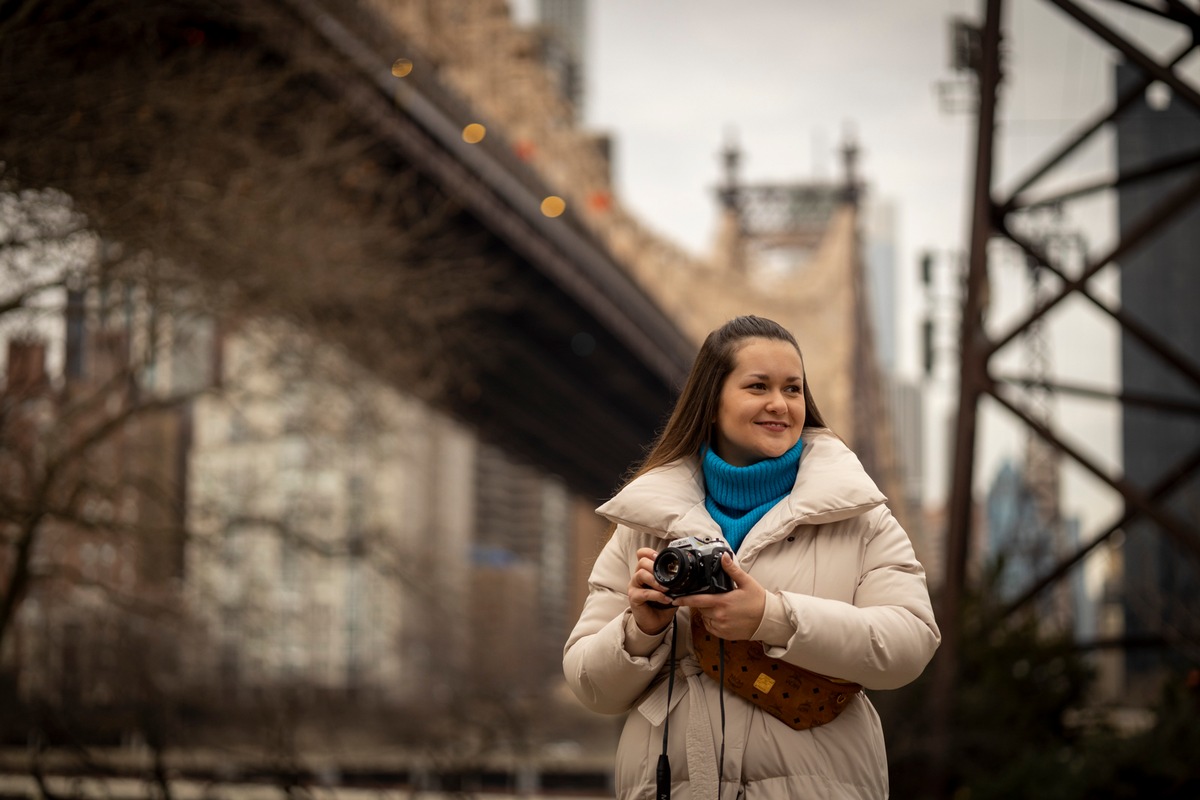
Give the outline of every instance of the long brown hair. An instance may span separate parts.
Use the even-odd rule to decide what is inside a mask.
[[[735,356],[748,339],[757,338],[788,342],[803,357],[795,337],[782,326],[771,320],[751,315],[734,318],[709,334],[702,345],[666,425],[649,449],[647,456],[629,476],[625,483],[659,466],[699,453],[703,445],[709,444],[723,384],[734,367]],[[827,427],[811,393],[805,368],[802,390],[806,408],[804,429]]]

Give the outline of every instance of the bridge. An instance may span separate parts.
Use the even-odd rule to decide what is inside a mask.
[[[462,129],[478,117],[441,82],[414,42],[401,41],[366,3],[272,0],[268,2],[80,3],[6,3],[1,7],[4,123],[0,123],[0,155],[7,177],[26,187],[52,186],[67,192],[101,235],[258,293],[293,297],[283,313],[312,321],[357,359],[447,410],[489,439],[564,479],[583,496],[606,496],[660,425],[694,352],[694,345],[569,206],[558,218],[541,213],[541,200],[556,193],[495,130],[473,145],[464,141]],[[307,260],[336,264],[339,240],[395,251],[373,253],[361,288],[328,284],[329,276],[295,266]],[[423,298],[412,308],[391,271],[423,272],[418,286],[450,309],[456,296],[466,313],[423,314]],[[415,344],[425,352],[425,363],[401,369],[379,351]],[[299,195],[332,192],[354,212],[332,212]],[[390,228],[413,234],[395,242],[367,227],[381,214]],[[398,78],[392,67],[403,56],[412,72]],[[392,338],[355,333],[363,328],[394,332]]]

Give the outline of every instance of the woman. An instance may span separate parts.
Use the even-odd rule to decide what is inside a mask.
[[[852,452],[825,425],[809,390],[799,346],[789,332],[770,320],[749,316],[734,319],[707,336],[665,429],[632,479],[597,511],[615,526],[592,571],[586,605],[564,648],[564,672],[574,692],[588,708],[605,714],[629,713],[617,750],[616,785],[619,798],[656,798],[655,773],[664,746],[670,757],[672,798],[882,798],[888,795],[887,767],[880,718],[864,694],[853,695],[835,720],[799,731],[725,688],[695,660],[690,617],[699,614],[706,632],[733,646],[758,641],[768,657],[871,690],[897,688],[917,678],[940,642],[922,567],[907,536]],[[672,540],[694,536],[720,537],[738,556],[720,556],[734,587],[731,591],[670,597],[654,576],[655,556]],[[676,640],[675,679],[669,681],[672,638]]]

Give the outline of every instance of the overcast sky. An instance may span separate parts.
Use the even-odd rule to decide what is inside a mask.
[[[719,149],[732,131],[744,152],[744,175],[751,180],[787,180],[840,175],[836,150],[846,131],[853,131],[863,150],[862,170],[873,191],[883,197],[916,198],[935,205],[926,215],[940,219],[938,227],[959,234],[966,118],[939,114],[933,82],[946,76],[946,0],[905,1],[903,15],[890,12],[891,4],[843,3],[693,0],[686,2],[638,2],[634,0],[603,0],[593,3],[586,117],[593,126],[616,133],[616,179],[624,199],[653,225],[697,252],[706,252],[711,241],[715,208],[711,189],[720,179]]]
[[[840,176],[839,146],[849,132],[861,147],[861,173],[872,197],[892,204],[897,216],[898,272],[912,278],[921,251],[945,254],[964,249],[975,134],[974,118],[961,107],[972,96],[969,79],[949,68],[949,22],[955,15],[981,21],[983,0],[838,1],[804,0],[590,0],[584,124],[613,135],[615,184],[622,201],[653,229],[701,256],[708,253],[715,233],[716,207],[712,189],[721,179],[719,152],[730,135],[743,149],[742,175],[749,181],[783,181]],[[1005,118],[997,156],[999,175],[1008,177],[1105,101],[1111,81],[1113,54],[1044,0],[1010,0],[1006,17],[1008,78],[1001,111]],[[1103,169],[1106,153],[1103,139],[1075,164]],[[513,0],[517,19],[530,20],[537,0]],[[911,345],[914,326],[901,319],[901,340]],[[960,109],[956,112],[939,100],[939,85]],[[911,298],[900,296],[902,307],[911,308]]]

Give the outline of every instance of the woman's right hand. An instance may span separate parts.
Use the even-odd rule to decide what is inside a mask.
[[[637,552],[638,562],[628,589],[628,595],[634,620],[642,632],[649,634],[658,634],[668,626],[678,609],[672,605],[672,599],[662,592],[664,588],[654,578],[653,565],[658,552],[650,548],[640,548]],[[658,609],[650,603],[660,604],[668,607]]]

